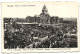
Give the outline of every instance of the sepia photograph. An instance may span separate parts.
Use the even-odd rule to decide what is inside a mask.
[[[2,39],[3,47],[1,47],[5,50],[16,49],[39,49],[37,48],[42,49],[46,49],[44,48],[51,49],[58,49],[63,48],[63,50],[67,48],[67,49],[71,49],[69,50],[76,48],[77,50],[78,46],[78,25],[77,27],[78,23],[78,3],[76,2],[19,2],[21,3],[17,2],[12,2],[14,3],[2,3],[2,28],[3,32],[2,37],[3,41]],[[75,49],[74,51],[76,51]],[[44,50],[43,52],[45,52]]]

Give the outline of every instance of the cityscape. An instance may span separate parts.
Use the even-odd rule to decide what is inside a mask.
[[[77,38],[77,18],[67,18],[67,20],[64,20],[63,16],[62,18],[57,16],[50,16],[48,12],[47,6],[45,5],[43,5],[42,12],[41,11],[40,15],[28,16],[24,18],[16,18],[10,17],[12,18],[4,17],[3,21],[4,19],[3,24],[4,22],[4,49],[8,49],[23,48],[76,48],[78,47]]]

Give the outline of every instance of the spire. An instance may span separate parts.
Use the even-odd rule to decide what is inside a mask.
[[[45,11],[46,10],[47,12],[47,9],[45,5],[45,3],[42,10]]]

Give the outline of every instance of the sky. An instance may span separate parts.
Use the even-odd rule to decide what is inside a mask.
[[[20,18],[24,18],[28,16],[40,15],[40,14],[42,11],[42,9],[44,5],[45,4],[48,10],[49,15],[52,16],[56,16],[64,18],[73,18],[71,17],[76,18],[78,18],[78,11],[79,7],[78,9],[78,3],[76,2],[19,2],[15,3],[13,2],[11,3],[4,3],[0,4],[2,5],[2,17],[9,17],[18,18],[16,17]]]

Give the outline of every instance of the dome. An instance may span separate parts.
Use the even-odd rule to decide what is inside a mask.
[[[46,6],[44,5],[42,10],[47,10]]]

